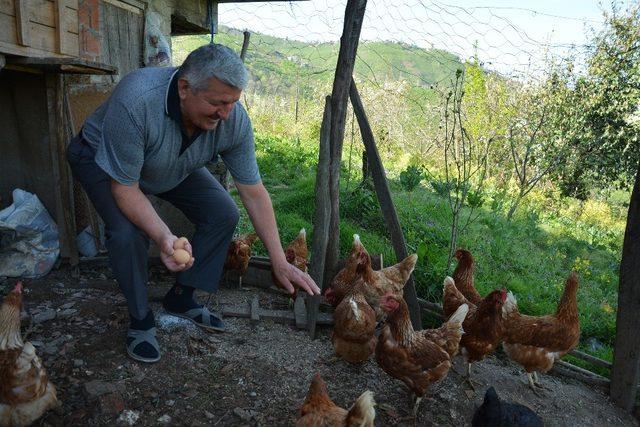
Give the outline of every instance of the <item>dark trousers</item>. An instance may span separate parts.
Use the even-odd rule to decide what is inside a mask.
[[[95,151],[78,136],[71,141],[67,150],[67,158],[75,178],[80,182],[105,224],[106,246],[112,271],[127,301],[130,315],[137,319],[143,319],[149,311],[147,292],[149,239],[145,232],[128,220],[118,207],[111,192],[111,178],[94,161]],[[168,201],[182,211],[195,226],[196,230],[190,241],[195,259],[194,265],[189,269],[177,274],[177,283],[212,292],[217,290],[228,247],[239,219],[239,211],[234,201],[226,191],[204,167],[191,174],[173,189],[155,196]]]

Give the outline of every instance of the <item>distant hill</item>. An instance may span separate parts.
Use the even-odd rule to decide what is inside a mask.
[[[258,33],[252,33],[246,59],[247,66],[251,72],[253,81],[257,88],[286,93],[295,90],[297,80],[302,91],[309,90],[313,83],[326,83],[332,81],[337,59],[339,47],[337,43],[309,43],[279,38]],[[379,82],[405,80],[412,85],[427,89],[442,82],[448,83],[457,69],[464,66],[458,57],[445,51],[435,49],[427,50],[406,44],[394,42],[361,42],[358,51],[358,56],[355,68],[355,75],[360,78]],[[172,39],[174,59],[174,63],[181,63],[190,51],[209,42],[209,36],[185,36]],[[216,35],[216,41],[231,47],[239,51],[242,44],[242,31],[221,27],[220,34]]]

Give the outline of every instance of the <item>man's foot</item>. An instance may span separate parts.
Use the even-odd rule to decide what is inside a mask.
[[[159,361],[161,357],[159,345],[156,338],[156,331],[153,313],[149,311],[146,317],[141,320],[132,318],[129,330],[127,334],[126,343],[126,350],[128,355],[133,359],[141,362],[152,363]]]
[[[205,329],[223,332],[226,330],[224,323],[219,317],[209,312],[209,310],[201,305],[197,304],[193,298],[193,294],[194,288],[177,284],[166,294],[163,302],[163,306],[168,314],[184,318],[190,320],[195,324]]]

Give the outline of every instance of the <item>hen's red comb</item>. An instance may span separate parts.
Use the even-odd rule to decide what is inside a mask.
[[[17,282],[13,290],[13,292],[20,293],[22,293],[23,287],[22,282],[20,281],[18,282]]]

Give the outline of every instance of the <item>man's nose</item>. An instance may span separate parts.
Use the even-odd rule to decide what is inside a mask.
[[[234,105],[235,104],[229,104],[220,108],[219,112],[218,113],[221,119],[223,120],[227,120],[229,116]]]

